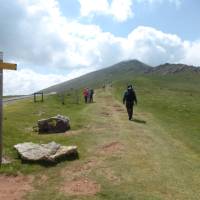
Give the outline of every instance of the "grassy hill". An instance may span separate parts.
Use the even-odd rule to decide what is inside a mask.
[[[137,60],[127,60],[129,61],[124,61],[103,69],[89,73],[80,77],[52,86],[43,90],[45,93],[56,92],[60,92],[67,91],[71,89],[81,89],[85,87],[87,87],[98,88],[107,83],[112,83],[116,81],[125,80],[128,82],[135,77],[137,77],[147,75],[159,75],[157,76],[169,75],[182,74],[182,76],[187,78],[197,74],[200,75],[200,67],[189,66],[181,64],[170,64],[168,63],[154,67],[148,65],[141,62]]]
[[[181,64],[170,64],[168,63],[154,67],[149,66],[137,60],[132,60],[128,61],[124,61],[107,68],[94,72],[85,75],[76,79],[46,89],[45,92],[56,91],[65,91],[70,88],[97,87],[101,87],[105,82],[109,83],[112,82],[119,100],[128,83],[132,83],[135,85],[140,103],[141,110],[153,113],[162,124],[168,128],[171,135],[178,138],[196,151],[200,152],[199,143],[200,145],[200,134],[199,136],[200,129],[199,125],[200,117],[200,106],[199,102],[200,96],[200,67],[189,66]]]
[[[128,121],[124,106],[120,102],[126,81],[119,81],[114,83],[112,88],[108,87],[104,90],[96,90],[95,103],[89,104],[74,104],[70,96],[66,97],[66,104],[62,105],[60,95],[48,96],[43,103],[33,103],[30,99],[5,106],[4,123],[4,153],[11,159],[13,163],[1,166],[0,173],[14,174],[18,177],[22,177],[24,181],[20,184],[15,181],[15,176],[5,176],[1,177],[2,185],[7,184],[7,177],[13,186],[17,184],[17,191],[24,185],[32,185],[32,189],[26,192],[25,200],[42,199],[46,200],[53,199],[66,200],[71,199],[86,200],[84,199],[97,200],[151,199],[156,200],[160,199],[173,200],[196,200],[200,198],[199,191],[200,180],[199,175],[199,166],[200,162],[199,153],[199,134],[200,130],[199,121],[199,90],[190,90],[194,87],[193,78],[182,87],[182,77],[166,77],[162,79],[152,76],[134,78],[135,87],[138,95],[139,104],[135,109],[134,117],[136,121]],[[64,145],[78,145],[79,160],[65,161],[54,166],[45,166],[37,164],[22,163],[13,148],[13,144],[30,141],[41,143],[55,141]],[[59,113],[70,116],[72,129],[68,133],[40,135],[32,131],[32,127],[38,119],[48,117]],[[4,193],[5,199],[9,195],[16,199],[16,193],[12,193],[13,187],[7,187]],[[33,182],[26,182],[26,176],[33,178]],[[173,84],[167,84],[170,79]]]
[[[179,139],[196,151],[200,152],[199,143],[200,145],[200,127],[199,123],[200,119],[200,106],[199,102],[200,96],[200,67],[189,66],[182,64],[171,64],[167,63],[156,67],[152,67],[137,60],[129,60],[114,65],[85,75],[73,80],[62,83],[44,90],[45,92],[58,91],[65,91],[71,88],[76,88],[91,87],[96,88],[100,87],[105,83],[110,83],[111,81],[115,90],[115,94],[120,101],[122,94],[128,83],[134,83],[137,92],[141,110],[150,112],[155,115],[159,122],[157,123],[161,123],[169,129],[169,133],[174,137]]]
[[[200,110],[200,74],[192,74],[185,73],[181,74],[171,74],[163,76],[153,75],[148,75],[140,77],[136,77],[129,82],[134,83],[137,94],[138,95],[139,107],[142,112],[149,112],[155,116],[158,121],[157,123],[161,124],[165,127],[166,131],[174,137],[186,144],[190,148],[199,153],[200,153],[200,114],[199,116]],[[116,81],[114,85],[116,97],[120,100],[122,99],[122,95],[125,89],[126,81]]]
[[[112,66],[93,72],[87,74],[77,78],[62,83],[48,88],[43,90],[45,93],[54,92],[60,92],[64,91],[69,90],[72,88],[74,89],[78,89],[86,87],[91,87],[95,88],[102,87],[103,84],[112,82],[113,81],[118,80],[122,80],[128,77],[131,77],[136,76],[142,74],[150,69],[151,67],[139,61],[135,60],[130,60],[132,61],[127,61],[121,62]]]
[[[4,155],[9,157],[12,163],[1,167],[0,173],[13,174],[26,180],[22,175],[34,178],[32,182],[18,184],[18,188],[26,184],[31,184],[33,189],[27,192],[25,198],[30,200],[39,199],[49,200],[47,199],[112,200],[136,199],[169,200],[195,200],[200,199],[199,189],[200,183],[200,133],[200,76],[196,68],[187,68],[183,70],[174,70],[181,65],[175,65],[173,69],[166,65],[154,68],[135,60],[120,63],[109,68],[94,72],[68,82],[50,88],[45,91],[65,91],[71,88],[81,88],[86,86],[97,87],[106,82],[112,82],[112,87],[108,84],[105,90],[101,89],[95,89],[94,103],[90,104],[80,103],[76,105],[76,96],[73,92],[65,97],[65,106],[61,101],[61,95],[46,95],[44,103],[34,103],[31,99],[19,101],[9,105],[4,105]],[[79,159],[72,161],[65,161],[54,166],[47,166],[36,164],[22,163],[13,147],[14,144],[30,141],[40,143],[54,141],[64,145],[78,145]],[[31,129],[39,119],[52,116],[57,114],[70,116],[72,129],[68,133],[40,135]],[[127,83],[133,83],[138,97],[138,104],[134,109],[134,121],[129,121],[124,107],[122,103],[122,96],[126,87]],[[6,187],[5,198],[13,193],[13,200],[17,196],[12,187]],[[1,176],[2,185],[6,184],[7,176]],[[9,176],[10,182],[15,183],[15,176]]]

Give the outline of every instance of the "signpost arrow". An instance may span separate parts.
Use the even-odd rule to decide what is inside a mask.
[[[15,70],[17,69],[17,65],[16,64],[6,63],[3,62],[3,52],[0,52],[0,165],[2,164],[3,146],[3,71],[4,69],[11,70]]]

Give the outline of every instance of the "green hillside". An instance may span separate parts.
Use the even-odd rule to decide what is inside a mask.
[[[7,177],[12,184],[16,185],[16,177],[22,177],[24,181],[16,187],[18,191],[22,190],[24,185],[31,185],[31,189],[27,191],[24,199],[30,200],[39,199],[47,200],[52,199],[65,200],[69,199],[80,200],[115,200],[134,199],[143,200],[147,199],[158,200],[198,200],[200,196],[199,191],[200,179],[199,134],[200,130],[199,119],[199,80],[198,76],[186,82],[182,76],[167,76],[162,79],[155,76],[138,77],[128,81],[134,83],[137,92],[139,104],[135,109],[134,117],[135,121],[129,121],[124,107],[120,101],[127,81],[115,81],[112,88],[108,86],[105,90],[101,89],[96,90],[95,103],[89,104],[74,104],[73,97],[67,96],[65,105],[61,104],[60,95],[47,96],[43,103],[33,103],[30,99],[5,106],[4,125],[4,154],[11,159],[12,163],[1,167],[0,173],[15,174],[16,176],[2,176],[3,184],[7,183]],[[41,143],[55,141],[64,145],[78,145],[79,159],[72,161],[65,161],[54,166],[48,166],[21,162],[13,148],[13,144],[30,141]],[[70,116],[72,129],[68,133],[40,135],[32,131],[32,127],[38,119],[48,117],[59,113]],[[16,193],[11,193],[12,189],[8,187],[5,198],[10,195],[16,199]],[[32,177],[33,182],[27,181],[25,177]]]
[[[33,103],[32,99],[23,100],[12,104],[4,105],[4,156],[9,158],[13,163],[1,166],[0,173],[3,174],[1,178],[3,184],[12,183],[18,192],[24,191],[24,195],[24,199],[31,200],[39,199],[78,200],[130,200],[134,199],[141,200],[199,200],[200,172],[200,100],[200,77],[198,72],[199,68],[194,68],[179,70],[166,66],[157,68],[152,68],[137,61],[129,61],[120,63],[109,68],[98,71],[48,89],[45,91],[66,91],[72,88],[81,88],[87,86],[95,87],[94,103],[85,104],[83,99],[77,104],[75,91],[68,91],[65,97],[65,105],[62,104],[62,96],[58,94],[45,96],[44,102]],[[54,141],[63,145],[78,145],[79,159],[71,161],[67,160],[52,166],[35,163],[22,163],[13,147],[16,143],[29,142],[45,143]],[[70,117],[71,130],[65,133],[41,135],[33,131],[33,127],[39,119],[56,115],[57,114],[66,115]],[[133,83],[138,99],[138,104],[134,109],[134,120],[129,122],[125,107],[122,103],[122,96],[128,83]],[[6,187],[5,199],[16,199],[16,194],[11,187]],[[100,88],[104,82],[109,83],[112,81],[112,87],[108,83],[105,89]],[[24,190],[24,184],[31,188]],[[22,184],[16,181],[21,177]],[[8,176],[12,174],[16,176]]]
[[[62,92],[67,91],[71,89],[81,89],[85,87],[89,87],[98,88],[105,84],[112,83],[116,81],[125,80],[127,80],[127,82],[133,78],[133,77],[137,77],[147,75],[156,75],[160,76],[182,74],[183,78],[186,77],[190,77],[197,74],[200,75],[200,67],[189,66],[181,64],[170,64],[168,63],[155,67],[150,66],[141,62],[137,60],[131,60],[127,61],[124,61],[103,69],[89,73],[80,77],[58,84],[42,90],[42,91],[46,93],[55,92]]]
[[[90,73],[63,83],[53,86],[43,90],[45,93],[54,92],[60,92],[64,91],[69,90],[72,88],[74,89],[78,89],[86,87],[92,87],[96,88],[101,87],[104,83],[109,83],[116,80],[123,80],[124,78],[136,76],[142,74],[150,69],[151,69],[151,67],[139,61],[135,60],[130,60],[132,61],[127,61],[121,62],[112,66],[93,72]]]
[[[185,143],[189,147],[195,151],[200,153],[200,111],[200,74],[177,74],[175,75],[168,75],[164,76],[152,75],[137,77],[129,81],[134,84],[138,97],[139,105],[139,109],[144,112],[149,112],[153,114],[157,119],[157,123],[161,124],[165,127],[166,131],[174,137]],[[127,81],[116,81],[114,85],[115,89],[115,95],[120,101],[122,97],[121,97],[126,85]]]
[[[196,151],[200,152],[199,143],[200,145],[200,127],[199,123],[200,119],[200,100],[200,67],[189,66],[181,64],[171,64],[167,63],[156,67],[152,67],[136,60],[131,60],[129,61],[124,61],[107,68],[102,69],[98,71],[90,73],[73,80],[62,83],[44,90],[45,92],[58,91],[66,91],[71,88],[75,88],[79,89],[85,87],[91,87],[96,88],[101,87],[105,83],[112,83],[115,93],[120,101],[122,94],[125,89],[127,84],[132,83],[134,84],[138,95],[140,109],[145,112],[149,112],[156,116],[158,123],[162,123],[167,128],[169,133],[174,137],[179,139]]]

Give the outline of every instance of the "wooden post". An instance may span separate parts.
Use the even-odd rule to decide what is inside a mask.
[[[2,159],[3,151],[3,69],[14,70],[16,70],[17,66],[16,64],[6,63],[3,62],[3,52],[0,52],[0,166],[2,163],[3,157]]]
[[[0,69],[0,165],[2,164],[3,144],[3,138],[2,134],[3,130],[3,69]],[[4,53],[0,52],[0,63],[3,63],[3,54]]]
[[[62,105],[65,105],[65,93],[63,92],[62,91],[61,96]]]
[[[74,102],[74,92],[73,88],[70,88],[71,100],[70,99],[72,105]]]
[[[36,103],[36,94],[34,92],[34,103]]]
[[[77,89],[75,92],[76,98],[75,96],[76,100],[76,104],[79,104],[79,91]]]

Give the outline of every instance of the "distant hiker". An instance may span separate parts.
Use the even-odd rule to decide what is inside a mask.
[[[92,89],[90,89],[89,92],[89,102],[92,103],[93,101],[94,90]]]
[[[88,88],[84,88],[83,93],[84,99],[86,104],[88,101],[89,89]]]
[[[126,104],[127,111],[129,118],[129,120],[132,120],[133,112],[133,107],[135,103],[137,106],[137,99],[136,94],[134,90],[132,85],[128,85],[127,90],[124,94],[123,100],[123,104],[127,103]]]

